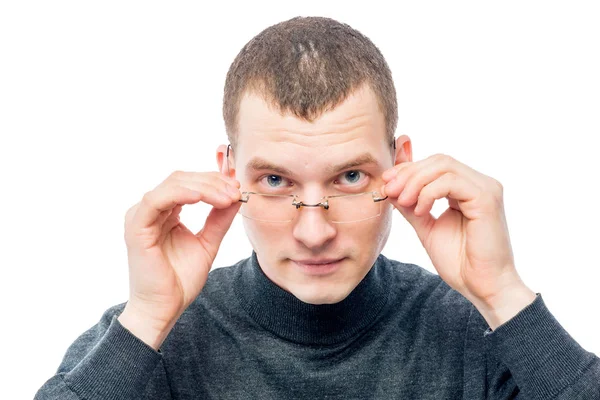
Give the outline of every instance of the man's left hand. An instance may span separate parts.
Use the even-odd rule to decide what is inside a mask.
[[[504,209],[503,186],[496,180],[476,171],[447,155],[437,154],[420,161],[402,163],[384,172],[382,177],[386,183],[382,189],[383,194],[389,196],[389,200],[412,225],[439,275],[451,287],[473,303],[493,329],[510,319],[534,300],[536,295],[522,281],[516,270]],[[442,198],[448,199],[449,208],[436,219],[430,212],[435,200]]]

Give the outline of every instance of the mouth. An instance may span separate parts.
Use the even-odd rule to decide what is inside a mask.
[[[295,260],[291,260],[301,271],[303,273],[309,275],[327,275],[332,273],[339,269],[345,258],[339,259],[313,259]]]

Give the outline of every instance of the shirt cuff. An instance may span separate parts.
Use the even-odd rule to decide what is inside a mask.
[[[493,351],[498,359],[509,369],[519,388],[525,394],[534,395],[541,398],[553,398],[582,375],[595,359],[594,354],[586,351],[574,340],[549,311],[544,302],[540,293],[536,293],[536,299],[511,319],[494,330],[488,328],[484,333],[485,340],[490,341]]]
[[[102,338],[85,358],[72,370],[64,376],[64,380],[68,387],[82,398],[91,400],[138,399],[150,380],[154,370],[162,358],[162,353],[155,350],[133,334],[120,323],[115,315],[112,319],[108,329]]]

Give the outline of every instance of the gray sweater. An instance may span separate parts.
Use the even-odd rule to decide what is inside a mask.
[[[492,332],[480,313],[462,296],[434,274],[416,265],[390,260],[381,255],[365,278],[345,300],[333,305],[313,305],[302,302],[270,281],[262,271],[254,254],[232,266],[211,270],[205,288],[180,318],[157,352],[122,327],[117,318],[126,303],[116,305],[105,312],[98,323],[80,336],[68,349],[56,373],[37,392],[35,399],[88,400],[133,399],[471,399],[600,399],[600,359],[578,345],[550,313],[538,293],[535,301],[513,318]]]

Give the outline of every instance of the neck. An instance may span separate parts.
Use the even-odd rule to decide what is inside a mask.
[[[255,251],[243,265],[242,270],[235,283],[235,288],[242,307],[262,327],[283,338],[297,343],[306,344],[326,345],[342,342],[368,329],[374,322],[387,301],[389,282],[389,270],[385,268],[385,257],[380,255],[368,273],[352,292],[344,299],[338,303],[316,305],[303,302],[290,293],[279,287],[266,276],[259,265]]]

